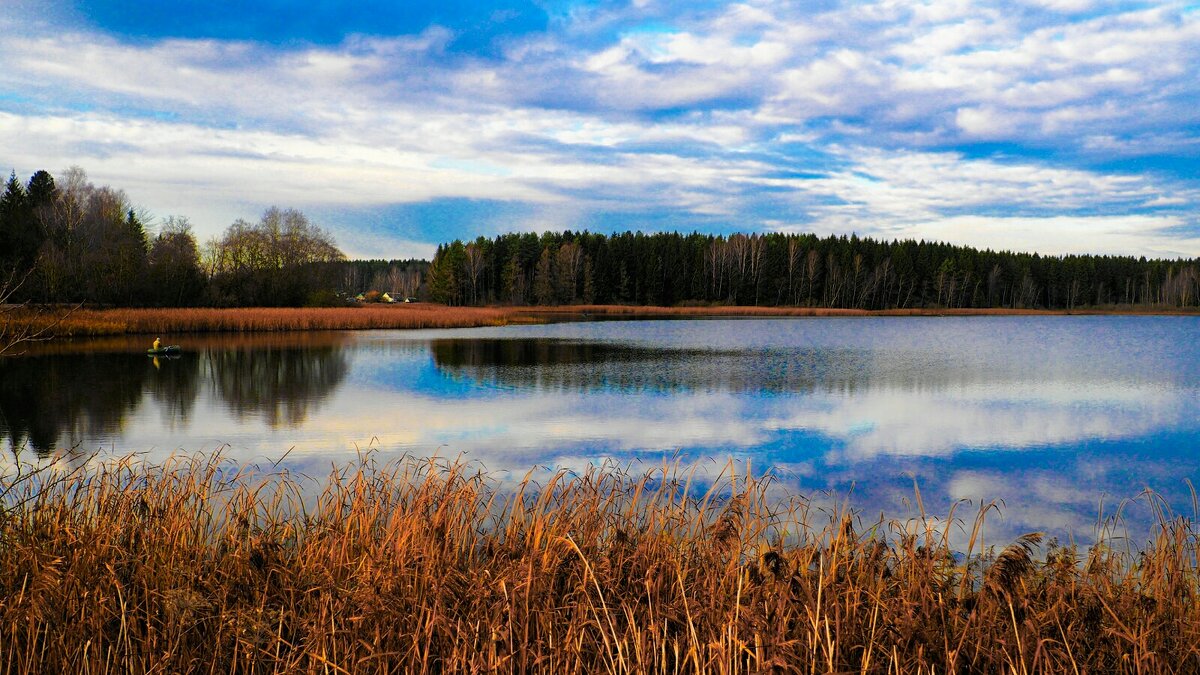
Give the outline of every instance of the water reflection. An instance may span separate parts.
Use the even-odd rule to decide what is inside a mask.
[[[453,377],[468,377],[480,383],[509,388],[585,392],[617,391],[628,392],[785,392],[796,393],[835,389],[852,391],[863,383],[863,378],[869,371],[870,353],[839,349],[801,349],[784,352],[750,350],[666,349],[627,344],[546,339],[432,339],[429,348],[439,369]]]
[[[207,353],[206,367],[212,374],[213,388],[232,414],[240,419],[251,416],[259,416],[271,427],[299,427],[307,420],[311,409],[325,399],[344,379],[349,369],[348,360],[340,347],[326,346],[303,349],[244,348]]]
[[[0,359],[0,442],[7,438],[12,449],[29,446],[42,455],[56,448],[60,438],[81,438],[107,434],[119,428],[124,417],[142,402],[144,383],[152,375],[144,356],[131,368],[129,359],[111,354],[80,354],[70,358],[47,355]]]
[[[307,420],[311,410],[327,399],[347,376],[350,361],[342,345],[347,336],[316,334],[307,336],[207,337],[192,340],[188,351],[179,357],[147,359],[141,340],[120,338],[77,344],[65,343],[46,346],[26,356],[0,360],[0,437],[15,454],[27,446],[41,457],[66,446],[91,450],[125,437],[127,420],[151,402],[158,410],[162,433],[189,432],[199,400],[219,400],[237,419],[260,418],[271,427],[299,428]]]
[[[156,357],[150,360],[154,370],[146,385],[149,394],[160,406],[164,425],[168,430],[175,431],[186,427],[190,420],[201,390],[200,360],[192,357],[185,358],[181,355],[169,357]]]
[[[429,350],[437,367],[446,375],[500,388],[546,391],[603,392],[719,392],[787,394],[830,393],[853,395],[883,390],[974,396],[992,391],[1019,390],[1030,384],[1051,384],[1061,391],[1054,398],[1074,398],[1077,391],[1110,384],[1119,389],[1149,385],[1156,387],[1194,380],[1188,373],[1158,370],[1160,363],[1144,370],[1134,364],[1093,359],[1083,351],[1062,359],[1052,354],[1040,354],[1041,363],[1030,363],[1040,355],[1002,352],[985,345],[977,350],[966,348],[950,353],[903,344],[807,345],[731,347],[720,343],[707,347],[547,338],[499,338],[484,336],[429,340]]]
[[[743,323],[645,326],[639,331],[590,326],[553,329],[553,336],[537,335],[546,329],[524,328],[502,337],[491,331],[429,342],[434,365],[443,377],[474,385],[456,400],[457,417],[442,434],[437,423],[424,427],[426,444],[470,450],[492,465],[518,472],[535,462],[578,467],[607,457],[646,458],[647,452],[678,453],[687,461],[734,457],[778,470],[788,485],[809,494],[826,490],[854,496],[855,504],[891,514],[912,513],[918,485],[928,508],[941,513],[957,500],[1005,500],[1005,511],[991,529],[995,537],[1043,528],[1086,539],[1101,515],[1150,486],[1185,508],[1190,502],[1186,480],[1200,478],[1200,460],[1194,454],[1200,432],[1195,402],[1200,394],[1200,351],[1194,338],[1200,323],[1194,318],[1053,318],[1043,320],[965,321]],[[439,398],[413,401],[410,415],[438,420]]]
[[[1195,419],[1186,400],[1178,394],[1155,386],[1099,382],[1085,388],[1054,383],[1031,382],[1009,389],[991,383],[957,387],[943,391],[906,390],[888,387],[873,388],[853,397],[828,397],[811,406],[780,407],[768,425],[770,429],[815,432],[841,441],[837,451],[845,461],[861,461],[883,455],[918,456],[951,456],[968,448],[998,451],[1054,446],[1072,446],[1092,441],[1136,438],[1182,427],[1195,428]]]
[[[509,327],[459,331],[333,333],[252,337],[220,336],[183,340],[189,353],[153,367],[139,342],[110,341],[53,347],[50,352],[0,362],[0,434],[42,452],[73,444],[129,451],[204,451],[227,445],[234,460],[279,459],[316,473],[359,449],[466,456],[493,471],[520,476],[536,465],[575,467],[608,460],[658,463],[666,456],[719,468],[729,459],[778,472],[782,486],[808,494],[848,494],[865,512],[911,513],[917,484],[930,511],[943,514],[956,499],[1006,500],[1003,534],[1053,527],[1083,537],[1095,521],[1101,496],[1129,497],[1149,485],[1186,504],[1186,479],[1200,480],[1200,422],[1194,404],[1200,394],[1200,318],[1021,318],[1000,320],[976,319],[622,322]]]
[[[512,425],[542,439],[558,429],[577,439],[606,440],[621,448],[760,446],[770,438],[797,432],[820,435],[826,442],[826,454],[836,454],[843,461],[861,461],[882,455],[946,456],[968,449],[1011,450],[1138,437],[1164,430],[1197,426],[1191,395],[1198,381],[1184,369],[1130,369],[1125,362],[1096,373],[1088,349],[1037,364],[1035,354],[1018,357],[987,349],[980,359],[953,359],[937,352],[868,344],[853,349],[821,347],[714,349],[649,347],[638,344],[528,338],[432,339],[429,348],[439,372],[450,378],[517,393],[500,401],[477,399],[468,420],[479,420],[481,428],[496,429],[498,418],[519,416],[523,423]],[[536,402],[520,397],[524,394],[538,395]],[[527,400],[535,410],[519,409]],[[565,405],[562,396],[578,396]]]

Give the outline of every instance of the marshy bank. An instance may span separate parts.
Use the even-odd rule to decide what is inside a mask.
[[[875,310],[804,307],[770,307],[711,305],[661,307],[622,305],[501,306],[469,307],[426,303],[368,304],[338,307],[165,308],[79,308],[44,306],[10,307],[1,318],[12,333],[37,334],[49,339],[100,337],[104,336],[196,333],[232,333],[385,329],[436,329],[483,327],[552,322],[629,319],[749,318],[911,316],[1169,315],[1196,315],[1195,309],[1145,306],[1118,306],[1078,309],[1074,311],[996,308],[953,309],[927,308]]]
[[[648,473],[607,466],[508,485],[470,465],[413,457],[381,465],[369,457],[318,480],[266,466],[263,473],[198,455],[151,466],[131,459],[74,465],[65,460],[0,482],[0,666],[4,672],[718,672],[1193,672],[1200,669],[1197,534],[1189,522],[1162,510],[1152,540],[1134,547],[1117,535],[1119,522],[1086,550],[1028,535],[993,548],[977,535],[994,505],[961,505],[959,511],[909,522],[876,521],[780,493],[770,478],[732,474],[701,484],[690,470],[670,464]]]
[[[264,332],[387,329],[415,329],[496,326],[531,321],[513,316],[511,312],[493,308],[456,308],[419,303],[394,305],[377,304],[354,307],[319,308],[176,308],[48,310],[41,308],[13,312],[4,319],[14,327],[34,331],[45,331],[53,338],[72,338],[138,334],[142,335],[159,334],[219,332]]]

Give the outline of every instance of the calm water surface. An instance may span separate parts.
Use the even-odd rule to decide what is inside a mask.
[[[869,513],[911,514],[917,485],[928,510],[943,513],[955,500],[1003,499],[1005,531],[1042,529],[1087,540],[1099,514],[1149,486],[1191,515],[1188,481],[1200,479],[1200,317],[974,317],[639,321],[603,322],[441,331],[351,332],[243,337],[178,337],[187,352],[178,359],[149,360],[141,340],[96,341],[0,361],[0,440],[12,456],[32,461],[67,449],[146,453],[150,456],[221,449],[237,460],[279,459],[305,468],[345,460],[357,449],[466,456],[495,471],[522,474],[536,465],[580,467],[606,459],[660,464],[665,456],[720,465],[731,456],[759,470],[774,469],[785,486],[813,495],[837,494]]]

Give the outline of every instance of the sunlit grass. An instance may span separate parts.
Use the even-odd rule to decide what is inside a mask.
[[[0,665],[5,672],[376,672],[715,673],[1194,672],[1200,665],[1200,616],[1195,531],[1164,513],[1154,538],[1136,555],[1102,540],[1084,552],[1028,535],[999,550],[983,550],[976,535],[987,506],[961,524],[966,544],[951,545],[947,531],[931,523],[955,522],[955,515],[914,523],[863,522],[850,512],[820,510],[799,497],[781,496],[769,478],[724,475],[703,487],[677,465],[635,474],[610,466],[511,486],[465,464],[411,458],[383,465],[369,458],[318,481],[285,472],[259,474],[208,458],[176,458],[159,467],[124,460],[4,478],[0,517]]]
[[[48,310],[39,306],[35,311],[17,312],[5,318],[15,328],[28,327],[33,333],[43,329],[56,338],[108,336],[127,334],[157,334],[215,332],[265,332],[331,330],[453,328],[492,326],[553,320],[573,320],[600,317],[628,318],[697,317],[837,317],[860,316],[974,316],[1060,314],[1065,312],[998,308],[982,309],[907,309],[872,311],[867,310],[793,307],[689,306],[662,307],[621,305],[593,305],[497,307],[450,307],[435,304],[414,303],[393,305],[373,304],[351,307],[321,308],[165,308]],[[1196,314],[1190,310],[1143,307],[1078,310],[1074,314]]]
[[[388,329],[452,328],[503,325],[514,321],[511,312],[493,308],[467,308],[415,303],[400,305],[372,305],[338,308],[242,308],[226,309],[192,308],[77,310],[71,313],[53,329],[56,337],[80,337],[105,335],[206,332],[245,332]],[[47,315],[43,313],[33,321],[48,321]],[[12,320],[22,321],[19,314]]]

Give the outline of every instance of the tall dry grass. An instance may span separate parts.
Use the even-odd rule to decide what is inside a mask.
[[[689,306],[663,307],[612,305],[581,305],[534,307],[450,307],[435,304],[415,303],[409,304],[322,308],[241,308],[223,309],[201,308],[68,309],[38,308],[13,312],[5,318],[5,325],[15,330],[39,332],[58,338],[109,336],[131,334],[167,334],[213,332],[263,332],[380,329],[461,328],[597,318],[780,317],[1048,315],[1068,313],[1060,311],[1001,309],[906,309],[874,311],[851,309],[723,306]],[[1113,308],[1074,311],[1079,314],[1196,314],[1191,310],[1152,308]]]
[[[211,459],[180,458],[155,468],[131,461],[5,480],[0,517],[0,665],[3,672],[324,673],[1022,673],[1195,672],[1200,669],[1197,535],[1187,524],[1164,515],[1156,536],[1135,556],[1102,541],[1085,553],[1028,535],[999,550],[980,551],[975,530],[965,550],[953,550],[942,530],[896,523],[861,524],[850,512],[823,513],[801,499],[778,499],[768,479],[727,476],[704,491],[676,466],[638,477],[611,466],[506,488],[468,465],[411,459],[380,466],[370,459],[332,474],[318,491],[304,478],[283,472],[258,476]]]
[[[502,325],[523,320],[509,311],[495,308],[457,307],[416,303],[400,305],[369,305],[354,307],[320,308],[243,308],[223,309],[199,308],[121,309],[81,309],[70,313],[53,328],[56,337],[80,337],[128,334],[167,334],[209,332],[250,332],[387,329],[453,328]],[[30,314],[29,322],[46,321],[44,316],[35,318]],[[19,322],[23,319],[17,315],[12,321]]]

